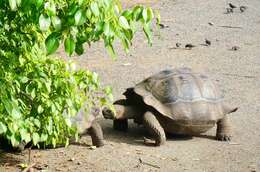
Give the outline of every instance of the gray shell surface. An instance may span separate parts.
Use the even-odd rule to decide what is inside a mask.
[[[215,121],[218,119],[222,118],[225,113],[223,110],[223,97],[222,93],[214,82],[205,75],[198,73],[193,72],[190,68],[181,68],[180,69],[166,70],[162,71],[157,74],[151,76],[138,84],[134,88],[134,92],[139,95],[143,97],[143,101],[148,105],[153,107],[162,114],[172,119],[178,120],[209,121]]]

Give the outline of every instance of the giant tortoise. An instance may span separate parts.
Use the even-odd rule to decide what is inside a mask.
[[[103,110],[104,117],[108,119],[114,119],[114,128],[120,130],[126,130],[128,126],[126,121],[133,118],[135,123],[142,124],[148,130],[155,140],[155,145],[159,146],[165,143],[166,139],[165,133],[181,135],[197,135],[206,132],[217,123],[216,140],[229,141],[231,138],[231,125],[227,114],[237,111],[237,107],[232,107],[225,102],[222,94],[216,83],[207,76],[193,71],[189,68],[178,68],[180,69],[165,70],[151,76],[139,83],[134,88],[128,88],[124,93],[126,99],[119,100],[114,103],[115,111],[105,108]]]

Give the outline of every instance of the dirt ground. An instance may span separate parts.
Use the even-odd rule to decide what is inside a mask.
[[[221,83],[227,100],[234,106],[238,106],[239,110],[231,115],[231,120],[233,124],[233,135],[232,142],[228,143],[214,140],[215,128],[199,137],[187,138],[178,138],[174,137],[168,138],[167,143],[160,147],[152,147],[144,146],[142,142],[143,136],[147,135],[146,130],[130,122],[129,132],[125,133],[117,132],[112,129],[112,121],[106,120],[101,121],[107,145],[101,148],[93,149],[85,146],[71,145],[67,148],[61,148],[46,150],[31,150],[31,161],[35,163],[38,170],[55,171],[139,171],[183,171],[206,172],[249,172],[260,171],[260,37],[260,0],[254,0],[171,0],[162,0],[160,1],[147,1],[154,9],[158,9],[161,13],[162,23],[165,27],[159,31],[154,29],[153,47],[149,47],[142,33],[138,31],[129,54],[124,53],[121,46],[117,45],[118,55],[118,60],[112,61],[103,48],[103,43],[98,43],[89,48],[83,56],[76,58],[81,67],[97,71],[100,75],[104,84],[112,85],[115,99],[122,98],[121,94],[125,88],[132,86],[146,77],[161,70],[166,69],[185,66],[194,68],[212,75]],[[21,154],[0,153],[0,172],[20,171],[16,164],[28,162],[28,149]],[[225,14],[229,1],[238,6],[248,6],[242,14],[239,8],[235,8],[233,13]],[[182,47],[189,43],[196,45],[190,50],[186,50]],[[82,142],[91,143],[90,136],[82,137]],[[211,41],[211,46],[204,46],[206,38]],[[236,51],[231,50],[234,45],[240,48]],[[181,43],[181,48],[175,48],[177,43]]]

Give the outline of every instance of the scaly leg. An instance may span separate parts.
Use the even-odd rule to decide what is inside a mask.
[[[92,126],[88,129],[88,133],[89,133],[92,139],[92,144],[95,146],[100,147],[104,145],[104,141],[102,128],[101,127],[98,123],[98,122],[94,120],[92,123]]]
[[[144,115],[143,119],[143,123],[144,125],[152,135],[155,139],[155,146],[159,146],[164,144],[166,142],[166,138],[165,133],[159,122],[156,118],[153,113],[149,112],[146,112]]]
[[[227,115],[225,115],[224,118],[220,119],[217,123],[216,139],[222,141],[230,141],[231,139],[231,125],[229,119]]]

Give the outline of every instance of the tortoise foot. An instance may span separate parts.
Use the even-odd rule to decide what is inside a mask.
[[[222,141],[231,141],[231,135],[229,134],[218,134],[216,137],[217,140]]]

